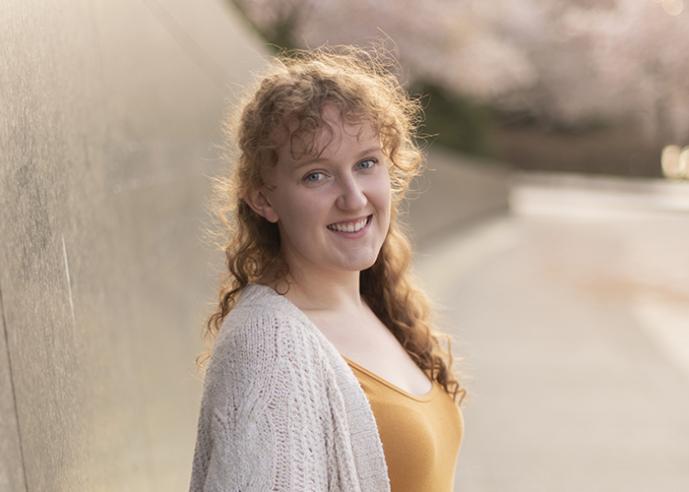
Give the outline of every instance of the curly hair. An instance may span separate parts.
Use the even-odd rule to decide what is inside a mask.
[[[400,84],[394,72],[396,61],[379,50],[368,51],[351,46],[334,46],[308,50],[283,50],[274,57],[271,65],[227,120],[224,128],[228,143],[238,146],[230,176],[215,179],[213,213],[222,225],[221,237],[228,239],[219,245],[224,252],[227,270],[223,274],[217,307],[205,323],[203,337],[207,343],[206,350],[196,357],[197,368],[201,370],[210,356],[213,342],[225,318],[233,308],[242,289],[273,269],[281,279],[290,272],[280,252],[279,228],[253,211],[244,200],[249,192],[264,184],[261,169],[276,165],[280,143],[275,138],[276,130],[283,128],[288,120],[297,124],[288,137],[306,143],[306,152],[312,152],[316,133],[327,126],[322,117],[323,103],[334,104],[348,122],[369,122],[378,133],[384,154],[390,159],[391,209],[390,226],[375,263],[360,273],[360,294],[375,314],[395,337],[420,369],[432,380],[439,383],[459,406],[467,393],[452,370],[453,357],[450,337],[431,328],[431,302],[416,285],[411,270],[412,250],[405,225],[399,221],[398,210],[413,178],[421,173],[425,158],[416,140],[423,113],[421,100],[409,96]],[[440,344],[441,337],[447,340],[447,349]]]

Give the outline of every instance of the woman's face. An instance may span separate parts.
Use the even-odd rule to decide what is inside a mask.
[[[351,125],[343,122],[337,109],[331,105],[325,105],[322,116],[332,130],[332,140],[329,132],[321,130],[316,136],[315,149],[324,149],[317,161],[311,156],[291,155],[289,141],[278,150],[278,164],[267,173],[266,180],[269,186],[262,189],[266,202],[260,213],[269,220],[278,224],[284,255],[291,269],[297,268],[301,272],[361,271],[372,266],[375,262],[389,228],[391,205],[391,192],[388,168],[390,162],[382,152],[379,137],[368,123]]]

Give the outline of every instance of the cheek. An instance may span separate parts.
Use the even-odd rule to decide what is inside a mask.
[[[391,203],[392,193],[390,180],[389,176],[387,172],[381,174],[380,179],[376,182],[375,193],[378,208],[379,207],[385,207],[389,208]]]
[[[323,216],[324,205],[314,197],[295,194],[289,197],[285,197],[283,204],[283,212],[282,216],[284,223],[290,230],[299,231],[303,231],[307,229],[312,229],[314,225],[321,224],[325,219]]]

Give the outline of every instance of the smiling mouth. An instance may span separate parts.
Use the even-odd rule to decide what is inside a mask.
[[[349,222],[345,224],[339,223],[331,224],[327,226],[328,229],[335,232],[354,233],[361,231],[364,228],[371,222],[372,218],[372,214],[365,217],[354,222]]]

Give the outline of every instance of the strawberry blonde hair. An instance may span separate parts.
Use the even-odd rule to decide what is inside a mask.
[[[261,170],[277,163],[277,151],[281,144],[274,136],[289,121],[297,123],[288,137],[306,144],[305,151],[312,154],[317,131],[329,129],[321,115],[324,103],[334,104],[349,123],[369,122],[378,133],[384,153],[390,161],[392,206],[389,229],[375,263],[360,274],[360,294],[376,315],[395,337],[420,369],[434,381],[437,381],[459,406],[466,393],[452,369],[453,358],[450,337],[431,328],[430,300],[415,284],[411,270],[412,249],[404,224],[399,221],[398,210],[413,178],[421,173],[424,157],[415,139],[422,116],[421,102],[407,94],[392,71],[396,63],[375,50],[370,52],[350,45],[316,49],[283,51],[273,58],[273,62],[227,121],[225,128],[228,143],[238,147],[230,176],[215,179],[213,213],[220,220],[227,271],[223,275],[217,307],[205,324],[203,336],[208,346],[196,359],[197,368],[203,369],[224,319],[233,308],[242,289],[259,279],[269,270],[276,271],[280,279],[290,271],[280,252],[280,238],[278,227],[253,211],[242,198],[264,183]],[[441,345],[440,338],[447,340],[447,349]]]

